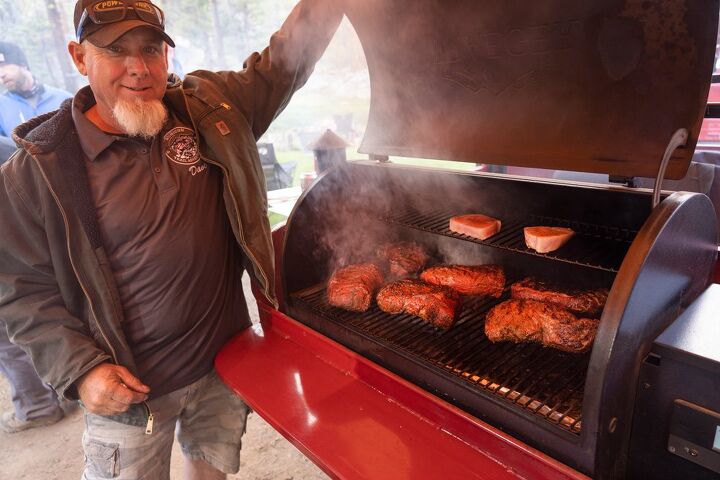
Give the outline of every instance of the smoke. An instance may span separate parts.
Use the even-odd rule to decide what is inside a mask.
[[[382,244],[403,239],[402,234],[395,227],[382,220],[387,216],[390,205],[397,204],[395,191],[386,191],[384,186],[375,178],[351,175],[340,175],[340,171],[333,171],[313,188],[313,197],[319,200],[312,205],[313,212],[312,219],[322,219],[315,243],[313,255],[316,261],[326,261],[330,271],[354,263],[373,262],[377,260],[376,250]],[[308,225],[307,228],[317,228],[317,225]]]
[[[445,230],[450,216],[468,213],[484,213],[490,215],[497,211],[483,202],[476,201],[478,191],[471,176],[391,165],[373,165],[369,166],[354,164],[340,170],[333,170],[313,186],[302,206],[312,211],[302,215],[303,223],[300,227],[308,234],[312,231],[313,263],[327,265],[328,274],[336,269],[353,263],[378,262],[377,249],[384,243],[406,241],[419,243],[431,258],[430,264],[452,263],[457,264],[476,264],[491,263],[494,259],[492,249],[484,248],[472,243],[436,234]]]

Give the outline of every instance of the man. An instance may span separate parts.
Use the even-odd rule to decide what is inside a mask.
[[[225,341],[250,324],[239,278],[246,267],[262,293],[275,306],[272,245],[266,211],[266,197],[256,141],[308,77],[342,18],[334,0],[301,0],[262,53],[251,54],[241,72],[192,72],[180,83],[176,76],[167,77],[167,47],[175,45],[164,29],[164,15],[160,9],[147,1],[114,2],[81,0],[76,3],[74,19],[77,41],[69,43],[69,51],[80,73],[87,76],[90,84],[57,112],[23,124],[13,136],[25,150],[0,169],[0,317],[5,318],[11,339],[28,351],[39,374],[64,398],[80,398],[86,411],[86,429],[83,439],[86,461],[84,478],[168,478],[170,453],[176,425],[188,478],[215,479],[238,471],[240,443],[248,408],[219,381],[213,369],[214,356]]]
[[[0,79],[7,90],[0,97],[0,164],[6,161],[17,148],[14,141],[8,136],[17,125],[37,115],[57,109],[62,101],[70,97],[69,93],[44,85],[35,79],[29,68],[25,54],[17,45],[0,41]],[[9,433],[13,433],[58,422],[63,416],[63,412],[54,393],[44,385],[36,373],[30,359],[22,349],[9,341],[1,316],[0,319],[0,371],[7,379],[11,388],[11,394],[14,411],[1,413],[0,418],[0,430]]]
[[[16,150],[17,148],[15,144],[10,137],[0,136],[0,165],[6,161]]]
[[[52,87],[44,85],[35,78],[30,69],[24,52],[15,44],[0,41],[0,79],[7,90],[0,97],[0,164],[9,158],[10,154],[15,151],[15,146],[10,137],[12,130],[20,124],[38,115],[55,110],[59,107],[62,101],[72,96],[68,92]]]
[[[10,342],[2,320],[0,318],[0,373],[6,377],[10,386],[13,411],[3,412],[0,416],[0,431],[7,433],[16,433],[33,428],[51,425],[61,420],[64,416],[64,412],[60,405],[56,394],[43,383],[37,374],[28,355],[19,347]]]

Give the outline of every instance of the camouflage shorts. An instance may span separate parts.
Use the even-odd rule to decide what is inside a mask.
[[[126,425],[86,412],[85,417],[86,427],[83,436],[83,445],[85,456],[84,480],[124,479],[169,480],[171,451],[175,432],[185,457],[195,460],[203,460],[229,475],[239,470],[241,439],[244,432],[249,409],[244,402],[224,385],[214,371],[194,383],[148,402],[154,417],[153,433],[146,436],[144,427]]]

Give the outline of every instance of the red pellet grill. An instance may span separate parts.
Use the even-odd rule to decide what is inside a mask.
[[[345,0],[345,8],[366,53],[372,90],[369,120],[360,152],[370,154],[369,160],[351,162],[326,170],[300,198],[285,226],[275,232],[280,311],[260,302],[262,323],[232,339],[216,360],[221,377],[264,418],[333,478],[359,479],[644,478],[704,479],[720,477],[720,287],[711,284],[719,248],[714,204],[703,194],[631,187],[636,178],[680,179],[686,174],[698,139],[713,67],[718,21],[717,0],[451,0]],[[325,290],[329,275],[341,266],[368,259],[386,241],[412,241],[424,247],[434,263],[502,265],[508,285],[502,298],[467,297],[455,326],[443,331],[412,315],[383,313],[374,302],[366,313],[356,313],[329,306]],[[584,354],[567,353],[535,343],[490,342],[483,331],[486,313],[510,295],[509,284],[528,276],[572,288],[606,288],[610,290],[592,349]],[[429,158],[515,167],[607,174],[618,183],[606,186],[497,173],[474,173],[403,166],[388,160],[390,156]],[[568,226],[577,233],[563,248],[541,255],[525,247],[523,227],[532,225]],[[500,232],[483,241],[449,231],[449,217],[477,212],[502,220]]]

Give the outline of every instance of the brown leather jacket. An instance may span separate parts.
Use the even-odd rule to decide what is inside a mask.
[[[6,322],[10,339],[28,352],[40,376],[62,396],[76,398],[73,382],[100,362],[111,361],[124,366],[136,374],[135,364],[121,327],[123,313],[114,279],[100,237],[72,116],[70,100],[65,102],[58,111],[38,117],[18,127],[13,136],[20,148],[0,170],[0,318]],[[275,305],[273,251],[268,221],[265,185],[256,142],[287,103],[294,92],[304,84],[338,26],[342,14],[333,0],[302,0],[262,53],[251,54],[240,72],[192,72],[182,81],[171,75],[164,101],[176,115],[193,125],[200,139],[202,159],[219,167],[224,175],[223,201],[235,236],[248,261],[248,268],[266,299]],[[142,409],[127,414],[124,423],[141,423],[145,415]]]

